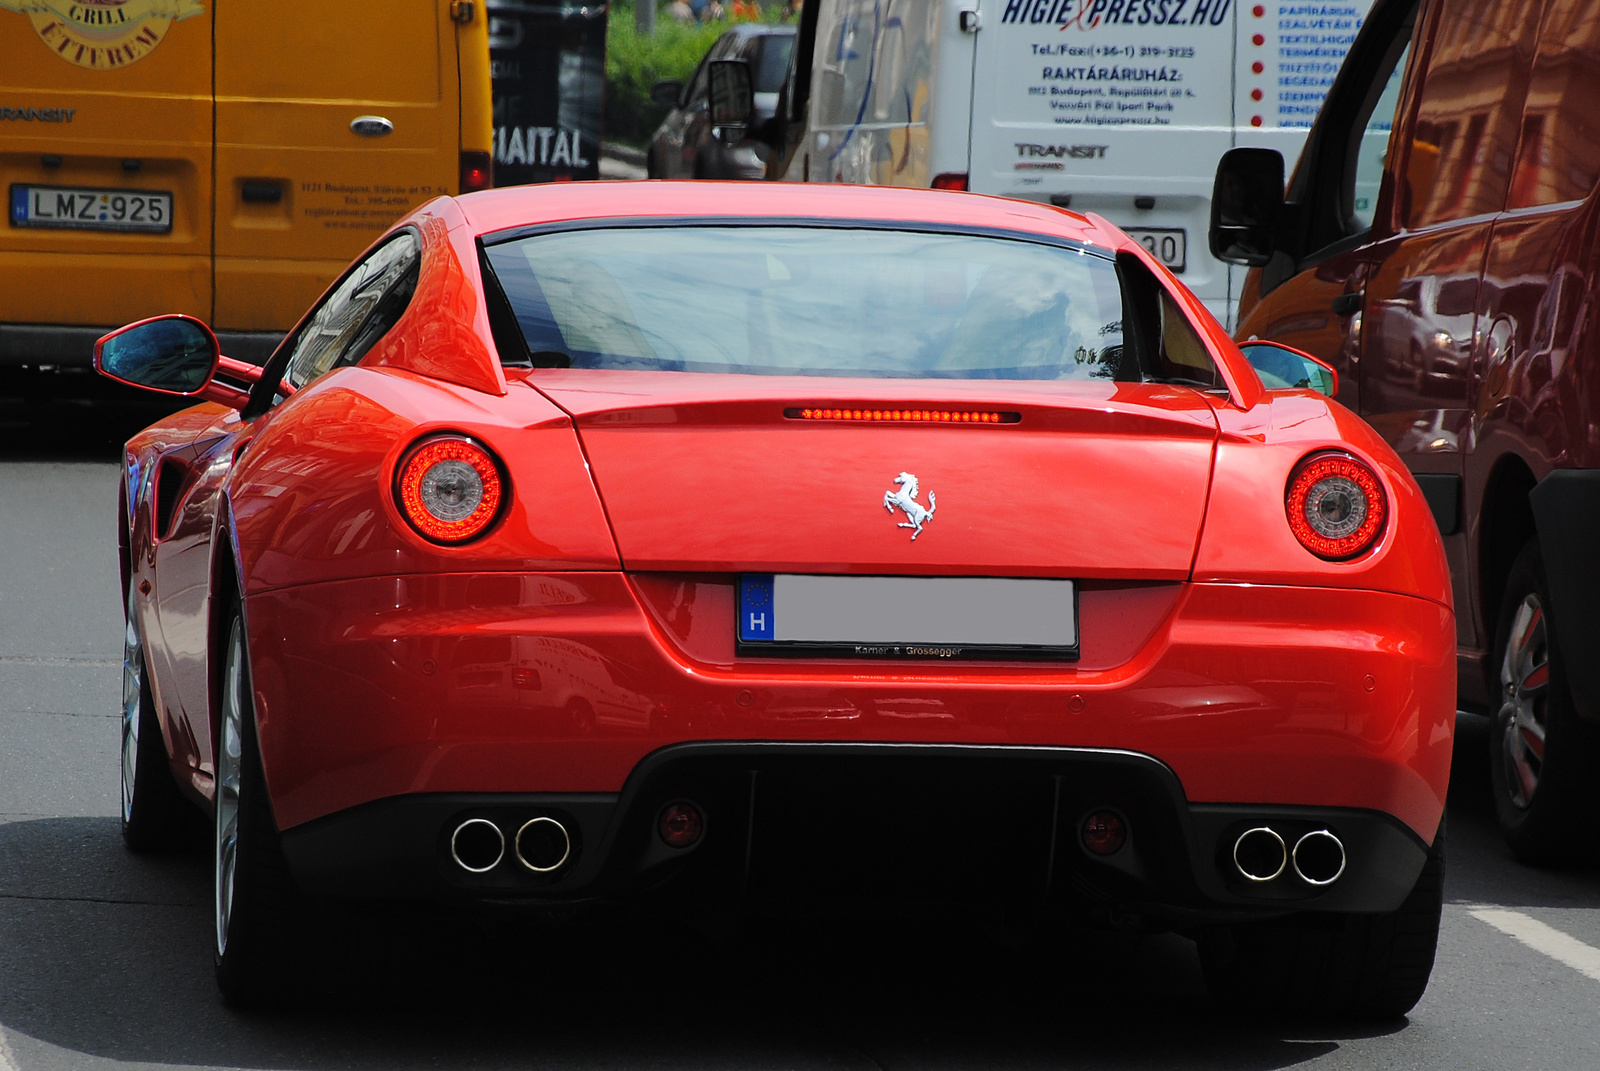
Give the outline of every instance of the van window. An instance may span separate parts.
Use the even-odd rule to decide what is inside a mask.
[[[1521,208],[1586,198],[1600,175],[1600,109],[1595,108],[1596,90],[1600,88],[1600,21],[1590,4],[1566,0],[1551,0],[1542,31],[1521,126],[1521,136],[1508,207]]]
[[[1360,137],[1352,177],[1353,187],[1349,196],[1349,215],[1357,232],[1368,230],[1371,226],[1398,106],[1402,76],[1410,49],[1408,43],[1397,58],[1387,77],[1384,88],[1368,116]]]
[[[759,42],[756,57],[753,63],[753,87],[755,92],[776,93],[782,88],[795,40],[793,34],[766,34],[755,39]]]
[[[404,230],[362,260],[317,307],[295,339],[284,377],[296,390],[332,369],[356,363],[393,326],[408,305],[415,288],[420,260],[417,236]]]
[[[1514,159],[1539,18],[1527,6],[1491,0],[1446,0],[1421,96],[1413,140],[1405,170],[1402,209],[1404,224],[1409,229],[1502,210]]]

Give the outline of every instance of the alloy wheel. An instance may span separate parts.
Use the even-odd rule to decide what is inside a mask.
[[[122,820],[125,826],[132,818],[142,716],[143,674],[144,669],[142,643],[136,621],[135,599],[130,588],[126,618],[123,671],[121,752],[121,788]]]
[[[1500,674],[1502,701],[1498,719],[1502,735],[1502,760],[1505,764],[1506,786],[1511,802],[1519,808],[1526,809],[1531,805],[1544,767],[1545,743],[1548,725],[1549,653],[1546,618],[1538,594],[1529,593],[1518,608],[1512,623]]]
[[[215,915],[217,956],[226,952],[233,907],[239,830],[239,795],[242,760],[242,728],[245,705],[243,690],[243,634],[241,621],[236,617],[231,627],[224,670],[219,739],[216,760]]]

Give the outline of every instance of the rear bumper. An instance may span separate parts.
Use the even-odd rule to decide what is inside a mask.
[[[284,830],[409,796],[620,797],[649,757],[679,745],[878,744],[1080,749],[1138,753],[1171,772],[1183,807],[1206,804],[1377,811],[1430,841],[1444,807],[1455,713],[1455,628],[1450,610],[1426,600],[1358,590],[1198,584],[1085,586],[1080,594],[1081,660],[1067,665],[854,661],[819,663],[735,658],[732,578],[639,576],[594,572],[372,578],[258,592],[245,599],[259,733],[275,814]]]
[[[672,746],[645,757],[619,794],[453,794],[404,796],[377,801],[297,827],[285,834],[285,850],[298,882],[311,894],[333,897],[406,897],[550,905],[673,897],[721,909],[793,905],[811,909],[858,904],[1000,904],[1026,911],[1101,904],[1184,922],[1299,911],[1386,911],[1395,909],[1413,886],[1427,855],[1422,840],[1385,814],[1360,810],[1188,804],[1173,771],[1148,756],[1117,750],[953,745],[705,743]],[[1310,830],[1331,830],[1343,843],[1347,864],[1336,881],[1318,888],[1288,865],[1274,881],[1247,882],[1232,865],[1233,846],[1241,832],[1266,825],[1290,845]],[[517,830],[534,817],[556,818],[570,831],[571,857],[551,874],[536,873],[520,863],[512,847]],[[464,869],[451,855],[451,833],[473,818],[494,822],[507,842],[500,860],[480,874]],[[687,799],[705,814],[705,833],[691,848],[670,848],[655,832],[665,806]],[[1086,815],[1109,809],[1124,819],[1129,838],[1120,851],[1102,858],[1084,848],[1079,833]]]

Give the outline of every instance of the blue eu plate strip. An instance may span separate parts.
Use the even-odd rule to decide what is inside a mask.
[[[16,222],[22,222],[28,219],[28,190],[24,187],[12,187],[12,219]]]
[[[739,638],[744,642],[773,640],[775,633],[775,619],[773,601],[774,578],[772,574],[742,574],[740,578],[739,599]]]

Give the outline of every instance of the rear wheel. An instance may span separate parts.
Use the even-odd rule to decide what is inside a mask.
[[[140,853],[165,850],[180,846],[195,823],[195,809],[181,796],[172,774],[147,675],[145,653],[136,613],[136,597],[130,584],[126,613],[121,730],[121,830],[128,849]]]
[[[1444,870],[1444,827],[1443,822],[1416,885],[1397,911],[1372,914],[1303,913],[1272,921],[1223,927],[1204,936],[1201,942],[1202,965],[1212,993],[1240,1006],[1294,1016],[1388,1018],[1406,1014],[1425,992],[1434,962],[1441,913]]]
[[[282,853],[280,836],[268,799],[257,741],[242,616],[236,604],[229,625],[222,684],[218,738],[216,743],[214,963],[218,985],[227,1003],[240,1006],[281,1003],[290,996],[300,928],[304,923],[301,900]]]
[[[1600,766],[1600,728],[1578,719],[1567,688],[1565,668],[1549,618],[1549,591],[1537,542],[1531,540],[1517,556],[1509,575],[1496,634],[1495,658],[1499,703],[1490,737],[1491,777],[1499,826],[1514,854],[1525,863],[1550,865],[1592,852],[1594,840],[1590,830],[1600,798],[1594,785]]]

